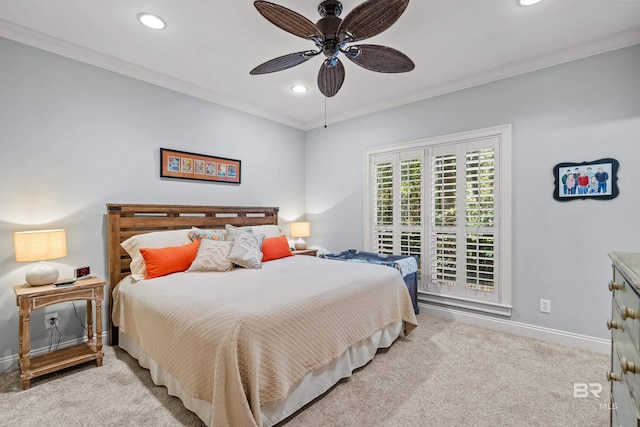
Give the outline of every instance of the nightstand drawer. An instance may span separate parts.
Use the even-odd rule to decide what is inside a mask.
[[[31,298],[31,309],[35,310],[51,304],[84,299],[96,299],[96,289],[70,289],[69,292],[65,292],[62,296],[58,295],[48,295],[38,296]]]

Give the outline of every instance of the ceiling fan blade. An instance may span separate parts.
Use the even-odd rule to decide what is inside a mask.
[[[270,73],[284,70],[295,66],[305,62],[313,56],[309,54],[309,51],[302,51],[278,57],[265,62],[259,65],[249,72],[252,75],[257,75]]]
[[[345,17],[340,27],[338,32],[341,41],[353,42],[372,37],[386,30],[398,20],[409,4],[409,0],[368,0],[356,7]]]
[[[346,57],[358,65],[366,69],[377,72],[386,73],[399,73],[411,71],[416,67],[411,59],[400,51],[389,47],[376,45],[364,44],[360,45],[351,46],[344,51]]]
[[[332,66],[329,65],[329,60],[324,61],[320,69],[317,80],[318,86],[322,94],[327,97],[333,97],[340,89],[344,81],[345,75],[345,70],[343,64],[335,57],[336,65]]]
[[[323,34],[314,23],[303,16],[289,9],[279,5],[265,1],[258,0],[253,3],[259,13],[276,26],[292,34],[305,39],[312,39],[322,38]]]

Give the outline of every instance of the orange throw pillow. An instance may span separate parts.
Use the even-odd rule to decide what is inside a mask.
[[[200,243],[200,239],[183,246],[160,248],[139,248],[146,265],[146,274],[145,279],[163,276],[171,273],[184,271],[188,269],[196,257]]]
[[[262,249],[263,256],[262,260],[263,262],[277,259],[290,256],[294,256],[293,255],[289,247],[289,243],[284,235],[276,237],[265,238],[263,242]]]

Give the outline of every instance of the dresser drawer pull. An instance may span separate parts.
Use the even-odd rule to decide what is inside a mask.
[[[621,329],[622,331],[623,327],[622,324],[620,322],[609,320],[607,320],[607,327],[609,330],[614,329]]]
[[[627,308],[625,305],[621,306],[621,316],[623,320],[630,319],[637,319],[638,317],[638,313],[633,309]]]
[[[617,283],[612,280],[610,281],[609,282],[608,289],[611,291],[618,290],[622,290],[624,287],[624,283]]]
[[[620,381],[621,379],[620,375],[617,374],[612,372],[608,372],[606,373],[607,381],[611,382],[612,381]]]
[[[626,372],[635,373],[636,369],[635,364],[634,362],[628,362],[625,357],[620,360],[620,365],[623,373]]]

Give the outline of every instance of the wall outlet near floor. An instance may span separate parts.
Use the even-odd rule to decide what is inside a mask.
[[[59,317],[58,313],[51,313],[45,315],[45,320],[44,318],[45,325],[45,329],[47,330],[56,327],[56,329],[59,325]]]
[[[540,309],[539,307],[540,312],[545,313],[551,313],[551,301],[547,299],[540,299]]]

